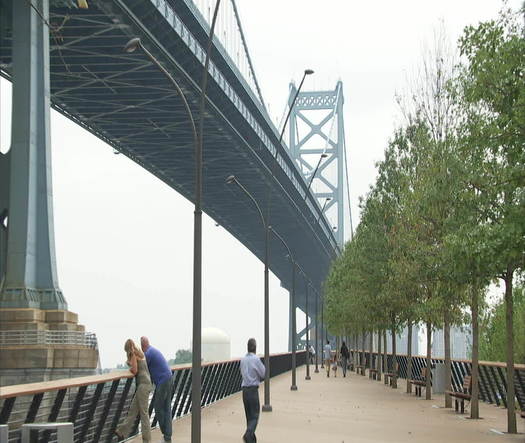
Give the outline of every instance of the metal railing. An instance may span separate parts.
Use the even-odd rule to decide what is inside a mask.
[[[502,362],[497,362],[479,361],[479,376],[478,380],[479,392],[479,398],[486,403],[494,404],[498,406],[507,407],[507,387],[506,364]],[[452,390],[461,391],[464,377],[470,375],[472,364],[471,360],[466,360],[452,359],[451,364]],[[525,365],[517,363],[514,367],[514,384],[516,399],[522,411],[525,411]],[[412,356],[412,379],[417,379],[421,373],[421,369],[426,367],[426,356]],[[396,354],[396,360],[399,366],[398,377],[403,379],[407,378],[408,357],[404,354]],[[366,367],[370,369],[370,356],[372,360],[372,368],[377,368],[377,361],[378,355],[376,351],[371,353],[365,350]],[[387,367],[390,371],[393,367],[393,355],[387,352]],[[431,358],[432,366],[445,363],[444,358]],[[362,357],[363,350],[350,350],[353,358],[356,352]]]
[[[25,423],[48,422],[70,422],[74,424],[74,442],[80,443],[117,441],[114,435],[115,428],[125,418],[134,393],[133,382],[135,377],[128,371],[116,371],[108,374],[12,386],[0,388],[0,424],[9,424],[9,442],[20,442],[21,426]],[[241,390],[240,359],[202,364],[202,396],[201,407],[205,407]],[[172,367],[172,380],[173,384],[171,406],[172,419],[176,419],[191,412],[191,365],[178,365]],[[291,353],[270,355],[270,376],[274,377],[291,369]],[[57,442],[56,430],[39,431],[38,442]],[[157,426],[157,418],[153,410],[154,392],[150,399],[149,413],[152,427]],[[297,366],[304,364],[306,352],[297,352]],[[132,434],[137,434],[139,422],[137,418]]]
[[[69,345],[82,346],[92,348],[97,348],[97,339],[95,333],[76,331],[35,330],[9,330],[5,331],[0,331],[0,345],[5,347],[10,346],[35,345]]]

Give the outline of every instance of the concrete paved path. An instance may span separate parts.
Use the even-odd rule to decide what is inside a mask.
[[[524,421],[518,417],[518,430],[522,433],[517,435],[497,434],[490,429],[502,432],[506,429],[506,410],[479,402],[482,420],[469,420],[449,409],[441,408],[444,404],[443,396],[435,396],[433,400],[427,401],[404,393],[406,382],[400,379],[398,390],[391,389],[380,382],[372,381],[367,377],[359,376],[352,372],[344,379],[338,370],[338,378],[327,378],[325,372],[313,373],[310,381],[304,381],[305,369],[300,367],[297,378],[299,391],[290,392],[290,373],[284,374],[272,380],[272,399],[273,413],[261,413],[257,433],[259,443],[299,443],[416,442],[428,443],[437,442],[525,442]],[[224,443],[241,442],[245,426],[245,420],[241,394],[236,394],[202,411],[202,441],[206,443]],[[174,442],[189,443],[191,418],[187,416],[174,422]],[[153,430],[153,443],[160,441],[160,432]],[[140,443],[140,437],[131,441]],[[259,392],[262,401],[262,385]]]

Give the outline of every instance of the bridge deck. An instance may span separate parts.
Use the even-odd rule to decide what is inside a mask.
[[[444,404],[443,396],[437,395],[429,402],[404,393],[405,381],[401,380],[397,391],[387,387],[381,382],[376,382],[350,372],[344,379],[339,369],[337,378],[327,378],[324,372],[312,373],[312,381],[304,381],[305,368],[298,370],[298,392],[289,391],[290,373],[276,377],[272,382],[272,402],[274,413],[261,413],[257,434],[258,440],[265,443],[326,442],[445,442],[523,442],[525,427],[522,420],[518,420],[519,435],[500,435],[490,430],[504,431],[506,427],[506,410],[495,406],[480,403],[481,420],[472,421],[449,410],[438,407]],[[202,415],[203,425],[202,441],[216,443],[228,443],[240,441],[245,425],[241,394],[236,394],[204,410]],[[187,416],[174,423],[174,442],[190,442],[190,431],[191,417]],[[153,434],[153,441],[158,441],[160,435],[156,429]],[[140,436],[131,441],[141,443]],[[259,393],[262,399],[262,385]]]

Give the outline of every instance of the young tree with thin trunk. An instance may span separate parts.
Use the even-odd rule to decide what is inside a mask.
[[[464,168],[466,185],[459,197],[471,211],[465,216],[466,226],[453,237],[453,244],[465,254],[467,248],[475,250],[479,274],[486,278],[499,278],[505,283],[505,293],[507,337],[507,429],[509,433],[517,433],[515,410],[513,332],[513,282],[517,273],[523,272],[525,243],[525,218],[523,212],[525,201],[525,151],[524,147],[525,131],[525,29],[521,14],[504,9],[497,19],[466,28],[460,42],[460,49],[465,61],[456,85],[457,98],[464,116],[460,145]],[[477,304],[473,298],[473,306]]]

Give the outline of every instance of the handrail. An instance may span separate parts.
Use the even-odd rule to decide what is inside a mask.
[[[123,421],[134,395],[134,376],[127,369],[100,375],[5,387],[0,389],[0,424],[9,424],[9,441],[19,441],[22,424],[28,423],[51,422],[71,422],[74,426],[74,443],[114,442],[114,432],[119,423]],[[202,393],[200,407],[208,406],[241,390],[240,358],[202,364]],[[191,412],[192,400],[190,392],[192,377],[191,365],[172,365],[172,394],[170,403],[172,419],[177,419]],[[272,354],[270,361],[270,377],[276,376],[290,370],[292,365],[291,353]],[[156,395],[154,391],[149,399],[150,404],[148,408],[152,428],[159,423],[152,404]],[[37,439],[51,443],[57,442],[57,436],[44,430]],[[299,351],[297,355],[297,365],[303,365],[306,360],[306,351]],[[139,429],[137,420],[131,433],[136,436]]]
[[[479,360],[477,364],[488,366],[506,368],[506,363],[497,361],[489,361]],[[451,359],[452,362],[465,363],[471,364],[473,360],[467,359]],[[525,370],[525,364],[514,364],[515,369]],[[417,354],[416,356],[415,354],[410,357],[414,358],[418,358],[427,359],[426,355]],[[439,356],[431,356],[431,360],[444,360],[444,357]],[[408,358],[408,354],[396,353],[396,356],[400,357],[404,357]],[[363,353],[362,349],[356,349],[352,348],[350,351]],[[394,355],[390,352],[386,352],[389,356]],[[367,354],[371,351],[365,350],[364,352]],[[372,350],[373,354],[377,354],[377,351],[373,351]],[[380,353],[383,354],[383,352]]]
[[[16,397],[26,395],[33,395],[51,391],[73,388],[114,381],[120,379],[133,378],[134,376],[128,369],[117,370],[104,374],[71,378],[61,379],[49,381],[12,385],[3,387],[0,387],[0,399]],[[202,363],[202,368],[217,365],[239,361],[241,358],[233,358],[233,359]],[[179,370],[191,369],[192,364],[186,364],[170,365],[172,372]],[[287,355],[289,353],[276,353],[271,355],[272,358]],[[260,355],[261,359],[264,356]]]
[[[128,370],[122,370],[120,371],[114,371],[107,374],[80,377],[33,383],[20,384],[0,387],[0,399],[16,397],[27,395],[32,395],[65,389],[74,388],[113,381],[115,380],[127,378],[132,378],[135,376]]]
[[[43,330],[42,330],[8,330],[4,331],[0,331],[0,346],[5,347],[10,347],[32,345],[65,345],[86,346],[92,348],[97,348],[97,339],[95,333],[80,331]]]
[[[507,407],[507,388],[508,382],[506,372],[506,364],[502,362],[478,361],[478,375],[479,397],[482,401],[500,406]],[[451,385],[454,390],[460,390],[465,377],[471,374],[472,361],[467,359],[451,359]],[[525,364],[514,364],[514,383],[515,398],[519,403],[521,410],[525,410]],[[382,367],[383,353],[379,354],[375,351],[352,349],[351,351],[353,356],[364,353],[365,367],[377,368],[378,360]],[[395,360],[399,368],[398,377],[405,379],[408,375],[408,355],[396,353]],[[411,378],[427,366],[426,356],[412,355],[412,369]],[[386,369],[393,366],[393,356],[392,352],[387,352]],[[444,364],[444,357],[434,357],[430,358],[433,366],[437,363]]]

